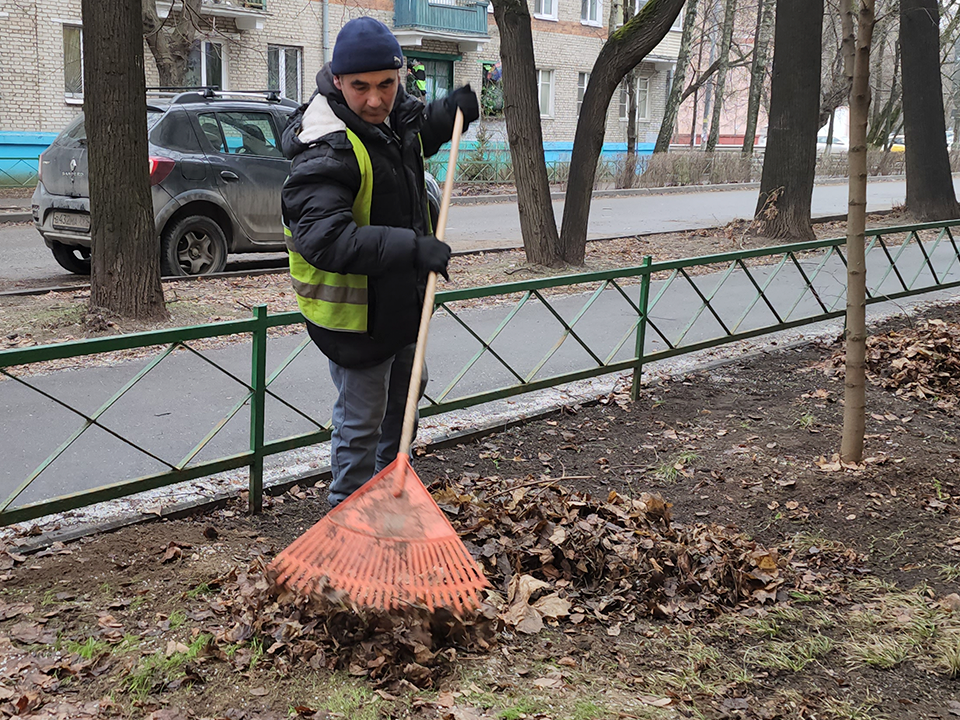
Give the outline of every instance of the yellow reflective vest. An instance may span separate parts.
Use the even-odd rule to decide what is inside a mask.
[[[307,320],[323,328],[347,332],[364,333],[368,330],[368,278],[364,275],[335,273],[318,269],[305,260],[295,249],[290,229],[284,224],[285,241],[288,250],[290,272],[300,311]],[[373,189],[373,168],[369,154],[359,137],[347,127],[346,131],[360,168],[361,184],[352,208],[354,222],[359,226],[369,226]]]

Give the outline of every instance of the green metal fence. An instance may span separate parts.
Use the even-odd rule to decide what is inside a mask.
[[[271,329],[301,324],[299,313],[269,314],[259,306],[249,319],[0,352],[0,405],[5,387],[27,388],[78,418],[77,428],[0,503],[0,525],[9,525],[243,467],[249,468],[249,502],[254,513],[262,507],[264,458],[329,440],[331,424],[281,397],[273,385],[311,342],[306,338],[268,373],[267,352]],[[843,238],[654,263],[648,258],[641,266],[438,293],[431,343],[431,364],[440,350],[446,353],[443,372],[431,370],[433,386],[443,389],[426,395],[420,412],[425,416],[471,407],[606,374],[631,371],[636,393],[644,364],[844,315],[846,258]],[[243,391],[226,415],[210,429],[183,428],[198,435],[196,445],[180,459],[168,459],[102,423],[102,416],[175,352],[190,354],[239,385]],[[880,229],[867,235],[868,303],[872,304],[960,286],[960,250],[953,234],[960,221]],[[93,426],[164,466],[164,471],[17,506],[16,499]],[[50,362],[153,347],[160,348],[94,412],[85,411],[45,390],[31,372]],[[207,340],[237,335],[251,338],[248,379],[219,365],[194,345]],[[249,449],[213,460],[198,460],[199,455],[240,411],[249,413]],[[310,431],[268,441],[264,436],[268,398],[310,424]]]

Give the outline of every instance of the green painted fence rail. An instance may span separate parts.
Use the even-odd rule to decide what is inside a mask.
[[[0,393],[8,382],[27,388],[75,416],[79,426],[0,503],[0,525],[9,525],[247,467],[251,512],[262,509],[264,458],[323,442],[330,438],[330,424],[284,400],[271,386],[311,343],[307,337],[268,374],[269,330],[303,323],[298,312],[269,315],[262,305],[247,319],[11,350],[0,351]],[[631,371],[633,392],[636,397],[644,364],[843,316],[845,311],[845,239],[839,238],[654,263],[648,257],[641,266],[442,292],[437,295],[438,318],[445,317],[444,333],[459,333],[456,346],[466,348],[461,368],[446,379],[442,390],[423,399],[421,416],[440,414],[616,372]],[[180,460],[165,459],[99,422],[102,415],[175,352],[190,353],[242,386],[241,396]],[[868,304],[960,287],[960,249],[953,234],[960,220],[867,231]],[[164,471],[17,506],[17,497],[93,426],[164,466]],[[43,363],[148,348],[157,350],[95,412],[84,412],[44,390],[25,369]],[[249,374],[242,378],[218,365],[189,343],[231,336],[250,338]],[[198,461],[198,456],[240,411],[249,411],[249,449],[212,460]],[[268,441],[265,436],[268,397],[310,424],[311,431]],[[543,338],[523,337],[518,340],[546,348],[539,360],[522,368],[510,357],[519,341],[511,337],[521,318],[531,319]],[[505,378],[479,390],[468,385],[490,377],[493,368]],[[613,326],[614,340],[593,338],[603,323]],[[683,311],[679,325],[669,329],[667,319]],[[182,428],[184,433],[203,432],[193,428]]]

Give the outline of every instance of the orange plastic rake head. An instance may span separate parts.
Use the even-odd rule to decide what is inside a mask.
[[[308,595],[325,586],[345,592],[355,604],[389,610],[408,603],[422,603],[431,611],[441,606],[460,613],[479,606],[478,591],[488,584],[452,526],[411,467],[408,455],[400,454],[395,461],[338,506],[276,557],[267,569],[276,575],[276,582]]]

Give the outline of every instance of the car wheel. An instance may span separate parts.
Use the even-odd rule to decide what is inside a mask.
[[[51,248],[54,257],[58,264],[69,272],[79,275],[90,275],[91,271],[91,260],[90,249],[85,247],[66,245],[58,242],[54,242]]]
[[[220,272],[225,268],[228,252],[225,234],[217,222],[210,217],[199,215],[185,217],[167,226],[161,235],[161,268],[163,276],[172,276],[203,275]]]

